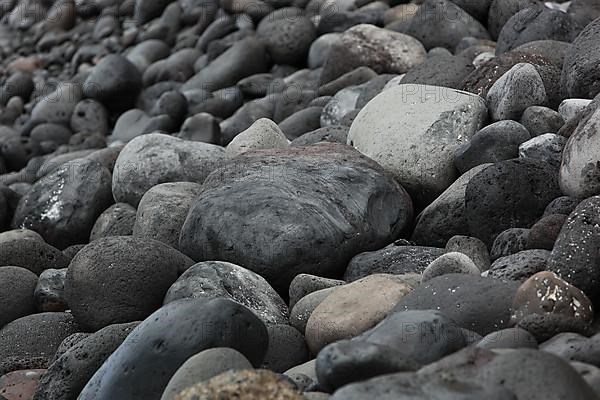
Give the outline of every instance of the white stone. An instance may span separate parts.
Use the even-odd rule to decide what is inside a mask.
[[[422,206],[429,204],[457,179],[457,172],[453,162],[454,152],[469,140],[481,127],[487,116],[485,101],[477,95],[449,88],[414,84],[403,84],[385,90],[374,98],[360,111],[349,130],[348,143],[379,163],[401,183],[416,203]]]
[[[572,197],[581,198],[585,198],[600,194],[600,108],[598,108],[585,123],[581,123],[570,137],[563,151],[562,163],[559,174],[559,181],[560,187],[564,194]]]
[[[226,149],[226,153],[229,157],[233,157],[248,151],[261,149],[284,148],[289,146],[289,141],[276,123],[266,118],[261,118],[255,122],[248,128],[236,136],[229,144]]]
[[[531,106],[545,105],[547,101],[547,96],[543,80],[533,65],[526,63],[519,63],[514,66],[497,80],[490,89],[487,95],[487,101],[491,116],[494,121],[505,120],[509,119],[518,120],[526,109]]]
[[[588,99],[566,99],[561,102],[558,109],[558,112],[563,118],[566,121],[570,120],[591,103],[592,100]]]

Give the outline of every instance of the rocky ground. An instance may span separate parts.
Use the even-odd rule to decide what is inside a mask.
[[[591,400],[600,398],[600,327],[593,310],[600,305],[600,0],[545,3],[535,0],[60,0],[0,0],[0,400]]]

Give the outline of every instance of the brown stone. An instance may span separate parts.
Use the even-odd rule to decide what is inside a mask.
[[[342,339],[348,339],[358,335],[373,327],[379,322],[384,319],[399,301],[412,290],[412,287],[402,280],[392,275],[374,274],[344,286],[336,288],[334,292],[323,300],[312,313],[307,323],[306,330],[306,340],[312,353],[315,354],[326,345]]]
[[[0,396],[4,396],[7,400],[31,400],[36,390],[40,378],[46,370],[44,369],[35,369],[31,370],[22,370],[11,372],[0,377]]]
[[[567,218],[567,215],[557,214],[552,214],[544,217],[537,222],[531,227],[528,239],[527,247],[530,249],[539,249],[552,250],[555,242]]]
[[[243,370],[239,371],[229,371],[216,376],[207,381],[198,384],[182,391],[175,398],[175,400],[210,400],[233,399],[256,400],[303,400],[302,396],[288,380],[273,372],[266,370]]]
[[[42,61],[38,57],[34,56],[27,57],[20,57],[11,62],[7,67],[9,71],[17,71],[28,72],[30,73],[42,67]]]
[[[542,271],[537,273],[529,278],[520,286],[515,295],[513,302],[513,312],[512,321],[516,323],[528,316],[534,314],[552,314],[566,318],[591,323],[594,315],[591,301],[581,290],[563,280],[552,272],[546,271]]]
[[[522,63],[527,63],[532,64],[540,75],[546,87],[547,93],[552,99],[557,95],[555,86],[558,87],[557,83],[551,81],[557,77],[560,77],[560,68],[550,60],[540,55],[516,51],[511,51],[489,60],[484,63],[466,77],[463,81],[461,85],[462,90],[476,94],[485,98],[489,90],[499,78],[517,64]]]

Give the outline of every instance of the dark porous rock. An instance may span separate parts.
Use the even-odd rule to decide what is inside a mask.
[[[61,269],[47,269],[40,274],[34,293],[35,302],[37,309],[43,312],[59,312],[66,311],[68,308],[64,293],[64,281],[65,283],[67,268]]]
[[[579,32],[579,27],[571,17],[563,11],[551,9],[543,6],[538,6],[524,9],[520,11],[511,17],[506,23],[501,30],[497,41],[496,54],[501,54],[511,50],[523,44],[537,40],[555,40],[559,41],[570,42],[576,37]]]
[[[36,310],[33,292],[37,283],[37,277],[33,272],[21,267],[5,266],[7,267],[0,267],[0,284],[3,289],[0,293],[0,328],[14,320],[34,313]]]
[[[531,249],[541,249],[552,250],[559,234],[567,218],[567,215],[559,214],[550,214],[542,218],[531,227],[528,239],[527,247]]]
[[[255,37],[250,36],[237,42],[223,53],[213,60],[205,67],[187,81],[181,88],[182,92],[198,88],[212,92],[216,90],[221,89],[234,85],[241,79],[257,73],[267,72],[269,66],[267,49],[263,42]]]
[[[290,9],[283,8],[273,12],[265,17],[257,26],[257,37],[265,42],[270,55],[274,63],[292,65],[305,63],[310,46],[317,36],[317,32],[315,26],[308,17],[301,15],[290,17]]]
[[[224,149],[219,146],[201,142],[187,141],[170,136],[156,133],[141,136],[128,143],[121,152],[116,162],[112,181],[113,195],[118,202],[124,202],[134,206],[138,205],[144,193],[157,184],[171,182],[192,182],[201,183],[225,158]]]
[[[488,16],[488,23],[487,25],[489,32],[493,39],[497,39],[502,29],[512,16],[525,9],[532,7],[539,6],[542,4],[540,0],[493,0],[490,6]]]
[[[483,335],[509,326],[511,313],[512,299],[519,285],[515,282],[462,274],[448,274],[434,278],[413,290],[398,303],[395,309],[399,311],[408,310],[438,310],[460,326]]]
[[[530,139],[530,135],[526,128],[517,122],[510,120],[504,120],[489,125],[476,133],[471,140],[462,146],[455,152],[454,159],[454,163],[460,172],[463,173],[478,165],[489,163],[493,163],[518,157],[520,145]]]
[[[344,280],[349,281],[354,281],[373,274],[380,273],[389,274],[422,273],[428,265],[437,258],[445,253],[445,249],[432,247],[398,245],[393,243],[380,250],[362,253],[354,256],[348,265],[344,275]]]
[[[374,250],[395,239],[405,230],[412,217],[412,204],[404,189],[383,172],[377,164],[347,146],[335,144],[321,144],[307,147],[292,147],[282,150],[264,150],[244,153],[211,174],[203,185],[203,191],[190,210],[180,236],[180,249],[194,259],[216,259],[241,264],[265,277],[280,292],[286,293],[290,282],[299,273],[309,273],[329,277],[341,274],[352,256],[362,251]],[[331,198],[340,198],[340,193],[346,193],[344,202],[332,202]],[[328,185],[323,187],[320,180],[327,175]],[[290,203],[297,211],[292,214],[287,211]],[[289,230],[290,223],[296,227],[293,231]]]
[[[528,130],[532,137],[548,133],[557,133],[565,122],[562,116],[557,112],[549,108],[541,106],[532,106],[525,110],[519,122]]]
[[[600,20],[596,19],[585,27],[573,42],[572,46],[567,53],[562,72],[561,84],[565,97],[576,98],[594,98],[600,91],[600,73],[596,67],[600,61]]]
[[[133,105],[142,88],[142,76],[138,69],[126,58],[120,55],[114,54],[109,54],[102,59],[94,68],[92,72],[85,81],[83,85],[83,92],[84,96],[98,101],[110,109],[124,110]]]
[[[546,352],[554,354],[570,361],[576,361],[591,364],[596,366],[600,364],[600,335],[596,334],[589,338],[579,334],[570,332],[561,333],[546,341],[540,344],[540,349]]]
[[[463,90],[486,97],[490,89],[496,82],[501,77],[512,68],[519,63],[527,63],[533,65],[542,79],[548,100],[551,106],[557,106],[563,99],[560,90],[560,75],[562,66],[554,64],[553,60],[537,54],[517,51],[515,50],[500,55],[485,62],[477,68],[463,80],[462,85]]]
[[[418,39],[428,49],[436,47],[444,47],[453,51],[459,43],[465,37],[473,37],[483,39],[489,39],[490,37],[487,31],[482,24],[457,5],[452,2],[445,0],[426,0],[419,8],[411,21],[406,33]],[[435,30],[428,29],[432,26],[436,26]]]
[[[526,250],[529,239],[530,230],[521,228],[509,228],[497,235],[494,241],[490,253],[491,260],[494,261],[502,257],[505,257]]]
[[[99,239],[84,247],[74,258],[68,268],[65,285],[66,298],[76,320],[86,329],[97,330],[111,324],[135,321],[146,317],[160,307],[164,296],[181,271],[192,265],[193,261],[169,246],[155,240],[134,238],[127,236],[116,236]]]
[[[61,342],[68,336],[78,331],[79,328],[71,314],[65,313],[40,313],[23,317],[11,322],[0,329],[0,375],[16,370],[32,368],[46,368],[54,356]]]
[[[401,84],[408,83],[422,84],[459,89],[463,80],[475,69],[472,63],[466,58],[461,56],[445,55],[428,57],[423,63],[412,68],[403,76],[400,82]]]
[[[90,242],[104,237],[113,236],[128,236],[133,234],[133,228],[136,218],[136,209],[127,203],[116,203],[105,210],[97,219],[90,233]]]
[[[64,354],[71,348],[84,339],[90,336],[92,333],[81,332],[77,332],[68,336],[62,341],[57,350],[50,364],[54,362]]]
[[[523,250],[511,255],[501,257],[495,260],[490,268],[485,275],[489,277],[522,282],[537,273],[546,269],[547,261],[550,255],[549,250]]]
[[[179,234],[189,210],[193,202],[200,193],[201,185],[196,183],[188,182],[177,182],[173,183],[166,183],[155,186],[146,192],[138,204],[137,214],[133,228],[133,237],[154,239],[164,243],[176,249],[178,248]]]
[[[570,48],[571,44],[567,42],[554,40],[537,40],[525,43],[515,48],[515,51],[536,54],[549,59],[553,64],[562,66],[567,52]]]
[[[577,206],[581,200],[572,197],[566,196],[562,196],[558,197],[549,203],[544,212],[544,216],[551,215],[555,214],[570,215]]]
[[[345,284],[345,281],[333,279],[324,278],[308,274],[299,274],[291,281],[289,289],[289,306],[291,308],[302,298],[309,294],[319,290],[339,286]]]
[[[61,356],[54,360],[42,377],[32,400],[75,400],[88,381],[138,324],[138,322],[110,325],[98,331],[79,340],[67,349]]]
[[[450,238],[456,235],[471,235],[466,218],[465,201],[465,192],[470,179],[492,164],[483,164],[472,168],[463,174],[418,215],[415,228],[410,239],[420,245],[427,246],[436,246],[440,247],[444,246]]]
[[[12,225],[16,228],[28,228],[41,234],[48,243],[62,249],[74,244],[78,244],[86,241],[96,219],[112,202],[111,187],[111,174],[106,168],[94,161],[83,159],[78,159],[64,164],[53,172],[39,180],[34,184],[28,193],[21,198],[13,219]]]
[[[329,345],[320,351],[316,359],[316,370],[319,382],[324,390],[333,391],[345,385],[358,381],[364,380],[381,375],[414,370],[418,369],[419,364],[401,351],[397,350],[391,346],[381,345],[360,340],[342,340]]]
[[[293,367],[301,364],[309,360],[309,352],[303,335],[295,327],[285,324],[276,324],[267,327],[269,335],[269,345],[263,362],[260,368],[268,369],[276,372],[281,373]]]
[[[529,348],[536,349],[538,348],[538,344],[535,338],[527,331],[520,328],[507,328],[490,333],[477,342],[476,346],[481,348],[490,349],[506,349]]]
[[[263,323],[248,309],[230,300],[220,299],[209,300],[197,299],[171,303],[163,307],[147,318],[130,333],[125,340],[94,375],[84,388],[78,398],[82,400],[116,398],[148,398],[159,399],[173,374],[191,356],[209,348],[220,347],[229,347],[240,352],[255,366],[260,364],[266,352],[268,341],[268,333]]]
[[[175,400],[179,392],[196,384],[210,379],[224,372],[232,370],[234,371],[241,370],[253,369],[252,364],[239,352],[230,348],[221,347],[204,350],[186,360],[175,373],[170,380],[161,397],[161,400]]]
[[[468,183],[465,195],[465,211],[468,224],[472,236],[477,237],[490,246],[494,238],[504,230],[515,226],[530,226],[541,216],[547,204],[561,194],[558,184],[557,173],[556,169],[542,162],[516,159],[499,162],[483,170],[473,177]]]
[[[212,399],[216,399],[221,398],[226,399],[238,397],[247,400],[304,400],[304,396],[299,392],[294,384],[280,375],[268,370],[258,369],[260,370],[251,370],[229,371],[216,376],[205,382],[198,383],[180,392],[176,399],[181,400]]]
[[[59,269],[67,267],[70,260],[62,252],[41,240],[22,238],[12,238],[12,239],[0,241],[0,265],[24,267],[38,275],[43,271],[47,269]]]
[[[259,275],[240,266],[225,262],[217,261],[206,261],[194,265],[185,271],[170,287],[164,298],[164,305],[181,299],[198,298],[212,299],[217,298],[228,298],[245,306],[252,311],[266,324],[287,324],[287,306],[271,286]]]
[[[322,71],[320,81],[321,85],[329,82],[361,66],[366,66],[378,73],[404,73],[425,60],[425,50],[420,42],[413,37],[403,34],[380,28],[367,24],[360,24],[349,29],[342,34],[339,39],[332,44]]]
[[[600,293],[598,285],[600,281],[600,271],[597,267],[600,262],[600,225],[598,220],[600,207],[600,196],[594,196],[581,202],[569,216],[562,228],[555,243],[552,253],[548,261],[548,270],[554,272],[563,279],[581,290],[595,302],[600,298]]]
[[[520,319],[516,327],[526,330],[532,334],[536,339],[540,343],[549,339],[561,333],[568,332],[578,333],[587,336],[591,336],[594,332],[590,324],[578,319],[569,318],[565,316],[549,313],[543,314],[529,314]]]

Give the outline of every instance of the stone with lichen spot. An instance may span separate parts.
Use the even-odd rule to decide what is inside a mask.
[[[511,318],[513,322],[518,322],[525,317],[531,314],[547,314],[549,313],[564,316],[564,318],[581,320],[590,324],[593,319],[593,312],[592,303],[583,292],[565,281],[552,272],[546,271],[542,271],[532,276],[520,286],[515,295],[513,302],[513,308],[514,312]]]
[[[554,245],[551,255],[548,260],[547,270],[554,272],[563,279],[583,291],[592,301],[596,301],[600,296],[600,270],[597,266],[600,262],[600,196],[594,196],[580,202],[563,225]]]
[[[296,390],[290,381],[273,372],[266,370],[244,370],[242,371],[230,371],[219,375],[205,382],[200,383],[184,390],[175,397],[175,400],[209,400],[232,399],[257,400],[302,400],[303,396]]]

